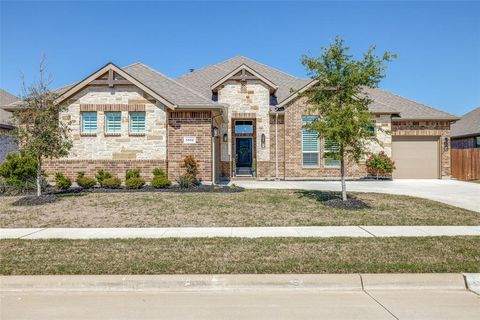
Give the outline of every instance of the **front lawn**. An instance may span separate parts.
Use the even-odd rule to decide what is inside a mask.
[[[338,193],[315,191],[289,190],[247,190],[237,193],[217,193],[213,192],[193,193],[87,193],[62,196],[57,202],[34,206],[15,206],[11,205],[20,197],[0,197],[0,227],[129,227],[248,226],[377,225],[480,225],[480,213],[459,208],[429,200],[406,196],[368,193],[351,193],[359,200],[364,202],[368,207],[361,209],[342,209],[329,207],[325,201],[339,196]]]
[[[220,274],[243,273],[391,273],[395,272],[410,273],[437,272],[480,272],[480,237],[428,237],[424,238],[332,238],[323,239],[303,238],[264,238],[256,239],[234,238],[159,239],[103,240],[0,240],[1,259],[0,264],[0,274],[9,275],[86,274]]]

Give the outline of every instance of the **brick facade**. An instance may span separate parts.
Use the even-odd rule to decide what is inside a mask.
[[[47,175],[49,181],[54,181],[56,172],[61,172],[74,181],[77,177],[77,173],[81,171],[85,172],[86,176],[90,177],[94,177],[98,170],[103,169],[108,171],[119,178],[124,182],[125,180],[125,174],[128,169],[140,168],[141,172],[141,177],[148,182],[150,182],[153,176],[152,171],[156,168],[161,168],[165,171],[167,171],[166,161],[162,160],[78,160],[65,159],[61,160],[44,160],[43,167]]]
[[[399,121],[397,120],[392,122],[392,136],[436,136],[439,138],[440,148],[440,159],[441,174],[442,178],[449,178],[451,175],[451,166],[450,143],[450,121]]]
[[[210,110],[200,112],[175,112],[169,113],[168,124],[168,150],[167,154],[168,166],[168,174],[171,179],[179,176],[184,173],[184,169],[180,167],[186,155],[193,155],[198,162],[199,166],[199,173],[198,178],[204,181],[212,181],[212,118]],[[184,137],[195,137],[196,142],[191,144],[184,143]]]

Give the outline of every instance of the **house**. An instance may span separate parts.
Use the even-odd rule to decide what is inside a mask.
[[[461,119],[457,122],[452,125],[451,134],[451,141],[452,149],[480,148],[480,106],[461,117]]]
[[[3,161],[8,153],[18,150],[16,143],[12,137],[11,132],[14,128],[11,124],[11,112],[5,111],[7,110],[0,109],[0,163]],[[0,88],[0,106],[7,105],[15,102],[19,100],[17,97],[4,90]]]
[[[301,127],[305,122],[314,120],[315,116],[307,114],[305,100],[294,91],[306,90],[315,83],[310,79],[302,79],[242,56],[236,57],[192,71],[174,80],[139,62],[122,68],[109,63],[75,84],[59,89],[57,102],[67,105],[67,110],[59,118],[70,123],[73,146],[68,157],[44,162],[48,173],[63,172],[72,177],[80,170],[92,175],[101,167],[123,177],[127,168],[140,168],[144,177],[149,181],[153,167],[162,167],[172,179],[182,173],[181,162],[186,155],[193,155],[199,162],[201,179],[206,182],[235,178],[322,179],[339,178],[339,162],[323,154],[334,147]],[[381,147],[372,145],[372,152],[383,151],[394,159],[397,167],[393,178],[448,178],[450,174],[450,124],[458,118],[447,113],[379,89],[367,90],[374,101],[370,108],[376,127],[372,129],[382,143]],[[347,165],[348,178],[361,178],[367,175],[365,163]]]
[[[452,154],[451,152],[452,170],[452,177],[462,180],[476,180],[480,179],[480,106],[466,114],[457,122],[452,125],[451,136]]]

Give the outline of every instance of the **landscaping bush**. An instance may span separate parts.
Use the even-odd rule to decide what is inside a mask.
[[[193,187],[196,183],[196,178],[191,175],[187,174],[186,174],[179,176],[176,180],[176,181],[180,187],[181,188],[189,188]]]
[[[93,188],[96,184],[96,179],[94,178],[85,177],[85,172],[78,172],[77,178],[76,181],[79,186],[85,189],[89,189]]]
[[[3,192],[14,194],[22,193],[36,189],[36,168],[37,166],[36,159],[23,153],[9,153],[2,164],[0,166],[0,176],[4,178],[3,183]],[[42,189],[46,188],[47,184],[46,180],[42,176]]]
[[[140,172],[141,172],[139,168],[134,168],[136,169],[131,169],[127,170],[126,175],[126,180],[130,179],[131,178],[140,178]]]
[[[103,187],[103,181],[106,179],[112,178],[112,174],[105,170],[101,169],[97,171],[96,178],[99,184]]]
[[[101,182],[101,186],[108,189],[119,189],[121,186],[121,180],[117,177],[109,177],[111,178],[106,178]]]
[[[55,174],[55,187],[59,190],[66,190],[70,188],[72,184],[71,180],[62,173],[59,172]]]
[[[390,176],[395,168],[395,161],[391,160],[383,151],[378,154],[369,156],[366,162],[366,165],[370,174],[377,177],[382,176]]]
[[[131,177],[127,179],[126,180],[125,184],[127,188],[128,189],[139,189],[143,187],[146,181],[139,177]]]
[[[161,168],[155,168],[152,172],[154,176],[155,177],[159,176],[164,177],[166,177],[166,175],[163,169]]]
[[[196,160],[195,160],[193,156],[189,155],[184,158],[183,162],[180,166],[185,169],[187,175],[188,175],[192,177],[196,180],[196,178],[198,174],[198,164]]]
[[[165,188],[171,185],[171,181],[166,177],[161,175],[158,175],[154,177],[151,182],[151,186],[156,189]]]

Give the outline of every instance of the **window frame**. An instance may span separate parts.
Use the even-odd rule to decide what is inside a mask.
[[[80,112],[80,134],[83,136],[96,136],[98,131],[98,113],[95,111],[84,111]],[[95,116],[95,129],[91,131],[85,131],[85,129],[84,122],[86,118],[85,115],[87,114],[94,114]]]
[[[316,116],[307,115],[303,115],[301,118],[302,127],[301,130],[301,140],[302,168],[309,169],[316,168],[320,168],[320,164],[321,162],[320,157],[321,147],[320,143],[320,139],[317,135],[317,150],[315,151],[304,151],[304,133],[305,128],[303,127],[306,123],[310,122],[319,121],[320,117]],[[304,159],[304,154],[316,154],[317,156],[317,164],[311,165],[305,164]],[[307,118],[314,119],[310,121],[305,121],[306,117]]]
[[[117,136],[121,135],[122,127],[122,112],[120,111],[106,111],[104,115],[105,123],[104,127],[104,131],[106,136]],[[111,132],[108,127],[109,125],[109,115],[111,115],[112,114],[118,114],[120,115],[119,122],[119,131],[117,132]]]
[[[480,136],[476,136],[475,139],[475,146],[476,148],[480,148]]]
[[[235,120],[234,125],[234,131],[235,135],[254,135],[255,131],[254,124],[253,120]],[[251,132],[237,132],[237,123],[242,123],[241,126],[245,126],[251,125]],[[251,124],[246,124],[246,123],[250,123]]]
[[[129,113],[129,135],[136,135],[138,136],[145,135],[146,131],[146,112],[144,111],[132,111],[130,112]],[[133,131],[132,128],[132,120],[133,122],[132,114],[143,114],[143,130],[141,131]]]
[[[330,159],[332,158],[326,158],[325,155],[327,151],[328,153],[326,145],[328,140],[324,139],[323,140],[323,160],[323,164],[325,168],[340,168],[341,165],[340,160]],[[338,162],[338,164],[333,165],[331,164],[327,164],[327,160],[339,161]],[[339,147],[340,146],[336,147],[339,148]],[[330,147],[329,150],[331,149]]]

